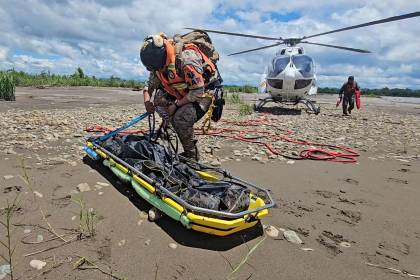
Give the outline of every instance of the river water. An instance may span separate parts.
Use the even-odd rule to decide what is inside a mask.
[[[387,96],[383,96],[382,99],[393,102],[400,103],[407,103],[416,104],[420,104],[420,98],[412,97],[401,97]]]

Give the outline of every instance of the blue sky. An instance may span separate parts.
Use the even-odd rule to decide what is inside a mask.
[[[363,22],[420,10],[420,1],[394,0],[351,1],[345,0],[329,1],[325,0],[311,1],[296,0],[289,3],[276,0],[233,0],[229,1],[213,0],[189,1],[113,0],[0,0],[0,69],[14,69],[32,72],[49,71],[55,73],[73,74],[75,68],[82,67],[87,74],[102,77],[116,76],[143,80],[147,78],[147,71],[139,62],[139,46],[146,35],[163,31],[169,35],[184,32],[183,27],[197,27],[278,37],[303,36]],[[420,17],[404,21],[314,38],[314,42],[342,45],[371,50],[372,54],[358,54],[315,46],[305,46],[307,53],[314,57],[320,86],[339,86],[351,73],[363,87],[375,88],[388,87],[420,88],[420,58],[419,45]],[[215,35],[210,35],[221,55],[220,69],[227,84],[257,84],[263,71],[276,49],[272,49],[231,57],[226,54],[273,43],[269,41]]]

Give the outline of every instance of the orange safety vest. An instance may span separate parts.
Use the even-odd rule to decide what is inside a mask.
[[[175,49],[173,40],[166,40],[165,38],[164,43],[167,55],[166,62],[164,68],[155,72],[156,76],[157,76],[166,92],[178,99],[182,99],[188,92],[188,86],[183,76],[179,76],[177,72],[175,63],[176,59]],[[212,61],[194,44],[185,44],[183,48],[184,50],[186,49],[193,50],[197,52],[201,55],[203,64],[203,72],[208,71],[210,72],[212,76],[216,73],[216,67]],[[205,87],[208,83],[208,81],[205,81]]]

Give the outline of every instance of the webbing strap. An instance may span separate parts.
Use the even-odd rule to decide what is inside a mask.
[[[203,96],[204,97],[210,97],[211,99],[212,100],[208,110],[206,111],[204,122],[203,120],[202,130],[204,134],[208,134],[207,133],[211,126],[211,118],[213,113],[214,107],[214,103],[215,99],[214,95],[208,92],[205,92]]]
[[[96,139],[94,142],[97,143],[104,141],[116,135],[120,132],[138,123],[147,117],[149,114],[150,113],[146,112],[142,114],[137,116],[134,118],[132,120],[121,127],[114,130]]]

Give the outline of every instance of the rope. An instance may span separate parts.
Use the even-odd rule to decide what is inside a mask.
[[[271,154],[280,155],[286,158],[298,160],[306,159],[327,161],[343,163],[356,163],[359,156],[358,152],[350,148],[341,146],[314,142],[292,138],[293,131],[283,130],[282,133],[272,132],[268,132],[267,130],[247,129],[223,128],[209,128],[206,132],[201,129],[195,129],[195,135],[204,135],[216,137],[222,137],[246,143],[254,144],[265,147]],[[317,148],[304,149],[294,157],[278,150],[270,143],[281,141],[299,145],[312,146]],[[224,123],[241,127],[260,127],[263,125],[269,125],[266,114],[260,114],[258,118],[244,121],[223,121]],[[95,125],[85,129],[88,132],[108,132],[113,130],[106,127]],[[146,133],[148,132],[144,130],[127,130],[118,133],[120,135]]]
[[[210,97],[211,99],[211,103],[204,117],[205,117],[204,121],[203,122],[201,130],[202,130],[203,134],[206,134],[209,130],[211,127],[211,118],[213,114],[214,106],[215,108],[214,103],[215,99],[214,95],[208,92],[203,93],[203,97]]]

